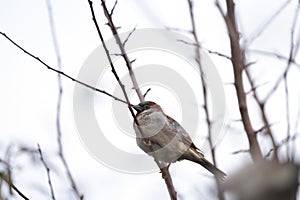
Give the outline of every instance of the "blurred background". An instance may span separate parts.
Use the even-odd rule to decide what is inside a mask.
[[[160,173],[137,175],[122,173],[109,168],[96,161],[87,151],[79,139],[73,117],[73,96],[74,82],[62,77],[62,96],[60,117],[61,137],[64,159],[59,156],[59,149],[57,125],[57,105],[59,90],[57,74],[26,54],[1,35],[0,40],[0,90],[2,94],[0,100],[1,119],[0,136],[0,199],[18,199],[22,198],[3,180],[11,182],[30,199],[50,199],[51,195],[48,182],[47,172],[38,151],[39,144],[43,159],[50,171],[51,181],[56,199],[80,199],[74,190],[68,174],[70,172],[76,188],[87,199],[169,199],[169,195]],[[300,118],[300,92],[299,88],[300,66],[299,46],[300,36],[299,2],[295,0],[285,0],[236,1],[236,18],[240,35],[240,42],[245,51],[248,68],[257,87],[257,93],[264,106],[264,112],[275,140],[279,159],[282,164],[288,162],[299,164],[300,158],[299,122]],[[88,1],[70,0],[56,1],[52,0],[0,1],[0,32],[4,33],[22,47],[52,67],[58,70],[57,51],[61,60],[61,70],[72,77],[76,77],[82,65],[91,52],[101,44],[93,22]],[[252,162],[247,137],[242,123],[234,84],[234,75],[230,59],[224,57],[232,55],[226,25],[214,0],[194,1],[193,10],[199,42],[202,48],[208,52],[216,67],[223,82],[226,100],[226,119],[223,126],[222,135],[215,147],[215,155],[217,166],[228,174],[229,178],[235,182],[235,174],[256,174],[256,169],[265,169],[264,164],[256,166],[254,170],[248,168]],[[117,3],[112,17],[119,32],[130,31],[134,28],[159,28],[176,30],[193,39],[188,31],[192,30],[188,0],[173,1],[169,0],[121,0]],[[171,165],[170,171],[179,199],[218,199],[217,190],[213,177],[200,167],[193,163],[183,161]],[[252,125],[257,132],[258,141],[263,155],[267,159],[271,159],[274,148],[270,139],[266,134],[260,106],[255,100],[249,79],[243,73],[245,91],[247,95],[249,113]],[[110,39],[112,35],[99,0],[93,2],[95,13],[101,30],[105,39]],[[160,102],[170,116],[179,116],[179,107],[167,98]],[[287,170],[291,175],[283,173],[282,177],[297,177],[296,180],[287,178],[292,189],[299,186],[298,168],[293,165]],[[243,199],[243,192],[226,193],[225,199]],[[204,110],[201,110],[202,121],[199,126],[207,131]],[[52,33],[54,27],[59,52],[55,47]],[[109,81],[99,87],[109,92]],[[98,94],[97,99],[105,101],[110,97]],[[106,5],[110,10],[114,5],[115,1],[107,1]],[[221,7],[226,14],[226,2],[219,1]],[[150,98],[159,98],[159,93],[152,88],[154,95]],[[276,170],[287,169],[280,165]],[[299,195],[288,199],[300,199]],[[115,86],[116,82],[112,77],[111,81]],[[211,153],[205,155],[211,160]],[[112,116],[108,111],[104,116]],[[263,102],[269,93],[270,97]],[[200,138],[195,144],[202,142]],[[66,171],[64,160],[68,166]],[[207,136],[204,130],[203,137]],[[273,173],[267,176],[272,177]]]

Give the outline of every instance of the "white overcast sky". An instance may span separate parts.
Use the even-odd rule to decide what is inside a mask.
[[[1,93],[0,106],[1,113],[0,118],[0,156],[3,157],[6,149],[10,144],[27,146],[35,149],[39,142],[52,169],[52,175],[57,199],[74,199],[67,185],[64,172],[60,163],[55,154],[57,147],[56,140],[55,117],[58,87],[56,74],[48,70],[38,62],[26,55],[1,36],[0,41],[0,89]],[[120,173],[106,167],[97,162],[85,149],[81,143],[76,131],[73,117],[72,102],[74,83],[63,78],[64,95],[62,105],[62,119],[63,141],[67,159],[80,190],[87,199],[169,199],[168,194],[160,174],[133,175]],[[94,49],[101,44],[91,18],[91,14],[87,0],[51,0],[56,30],[62,61],[62,70],[67,74],[76,77],[84,61]],[[0,31],[4,32],[16,42],[51,66],[56,67],[56,59],[50,30],[46,0],[12,0],[6,1],[0,0]],[[189,30],[191,28],[188,10],[187,0],[120,0],[113,16],[116,24],[122,27],[119,31],[130,31],[136,26],[140,28],[160,28],[171,27]],[[223,21],[212,0],[196,1],[195,12],[200,42],[208,49],[230,55],[228,39]],[[210,176],[199,167],[192,163],[180,162],[171,167],[175,188],[182,199],[214,199],[211,195],[213,182]],[[293,0],[253,44],[250,48],[261,49],[281,53],[287,57],[290,46],[290,29],[298,0]],[[14,178],[19,188],[32,199],[49,199],[46,175],[43,167],[28,162],[29,158],[20,154],[14,162],[16,174]],[[246,38],[265,23],[275,10],[279,8],[285,1],[281,0],[237,1],[237,15],[242,33]],[[230,124],[234,129],[226,132],[217,150],[218,166],[228,174],[232,173],[245,162],[251,162],[248,155],[232,155],[231,152],[247,148],[247,141],[240,125]],[[252,72],[258,84],[268,81],[265,90],[270,89],[284,69],[284,62],[252,54],[249,59],[257,62]],[[231,66],[229,60],[211,55],[223,81],[225,90],[227,110],[227,122],[238,117],[236,100],[232,97],[235,93],[233,87],[227,84],[233,81]],[[285,109],[284,88],[280,87],[280,92],[276,93],[274,98],[267,107],[271,111],[270,117],[278,136],[278,142],[286,137]],[[299,127],[296,131],[294,125],[298,117],[300,95],[299,88],[299,80],[300,74],[299,67],[293,66],[289,74],[290,112],[293,132],[300,132]],[[94,1],[94,6],[100,27],[106,40],[111,37],[111,32],[105,24],[106,20],[102,12],[100,1]],[[256,106],[252,106],[250,113],[252,115],[255,128],[261,128]],[[163,105],[171,116],[178,115],[171,105]],[[299,19],[295,35],[299,39]],[[112,6],[114,1],[108,1],[108,7]],[[262,136],[261,143],[268,144]],[[299,53],[295,61],[300,62]],[[297,140],[299,156],[299,140]],[[98,94],[102,98],[109,98]],[[285,132],[281,136],[278,132]],[[264,153],[269,150],[265,148]]]

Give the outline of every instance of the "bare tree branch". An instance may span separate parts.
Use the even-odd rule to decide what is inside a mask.
[[[175,31],[187,33],[191,34],[191,30],[184,29],[180,28],[172,27],[167,27],[166,25],[165,29],[171,31]]]
[[[58,152],[60,159],[61,160],[66,171],[67,176],[70,182],[72,188],[75,195],[79,200],[83,200],[83,196],[79,191],[79,189],[71,172],[68,164],[65,157],[62,142],[62,134],[60,118],[61,114],[61,105],[63,93],[62,79],[60,73],[57,74],[58,86],[58,95],[56,111],[56,124],[57,136]],[[61,71],[62,67],[61,61],[61,57],[58,43],[56,33],[54,19],[52,11],[52,8],[50,0],[46,0],[48,10],[48,14],[50,29],[55,52],[57,65],[59,70]],[[52,196],[53,200],[54,198],[53,188],[51,191]],[[50,182],[50,186],[52,186],[51,183],[50,178],[50,174],[48,174],[48,177]],[[40,148],[39,150],[42,160],[42,154]],[[46,167],[45,163],[43,162],[45,166]]]
[[[210,54],[214,54],[227,59],[230,60],[231,60],[231,57],[222,53],[215,51],[210,50],[204,47],[202,47],[210,53]]]
[[[289,92],[288,87],[287,76],[285,76],[284,79],[285,95],[286,99],[285,97],[286,105],[286,113],[287,129],[287,138],[290,138],[291,137],[290,133],[291,129],[290,120],[290,115],[289,108],[290,110],[289,101]],[[289,146],[289,144],[287,144],[286,146],[287,150],[286,148],[287,154],[287,159],[289,162],[292,158],[291,159],[291,154]]]
[[[33,58],[42,64],[48,69],[57,73],[75,82],[88,88],[97,92],[99,92],[108,96],[120,102],[128,104],[126,103],[127,102],[117,97],[112,95],[104,90],[102,90],[87,84],[83,82],[78,80],[67,74],[66,74],[62,71],[56,69],[47,64],[38,57],[35,56],[26,50],[15,42],[9,37],[4,33],[0,31],[0,34],[6,38],[8,40],[15,46],[21,50],[26,54]]]
[[[127,37],[122,44],[124,46],[124,48],[131,35],[135,32],[136,28],[136,25],[130,33],[129,33]],[[132,62],[131,61],[131,63],[132,63]]]
[[[283,73],[277,80],[274,86],[273,87],[266,96],[263,102],[262,102],[258,99],[257,95],[254,90],[254,96],[259,105],[260,105],[262,117],[265,124],[267,126],[268,122],[264,109],[264,105],[272,95],[277,89],[282,81],[284,81],[285,92],[286,102],[286,109],[287,131],[287,138],[291,138],[290,131],[290,124],[289,103],[289,99],[288,84],[287,79],[288,73],[292,65],[292,63],[295,63],[295,57],[297,53],[298,49],[298,47],[296,51],[295,49],[295,45],[294,40],[295,42],[294,34],[299,12],[299,7],[297,7],[295,13],[291,30],[290,45],[289,57],[285,60],[287,60],[287,65]],[[274,153],[275,157],[277,154],[277,146],[272,135],[270,127],[266,129],[268,134],[271,138],[273,145],[273,149],[271,150],[275,152]],[[292,160],[289,144],[286,144],[287,152],[287,158],[288,160]],[[252,81],[251,77],[247,69],[246,68],[247,75],[251,85],[253,84]],[[282,55],[276,54],[275,56],[281,59],[284,57]],[[278,156],[277,159],[278,161]]]
[[[16,190],[17,194],[25,200],[29,200],[29,198],[22,192],[11,182],[9,178],[5,176],[6,175],[0,172],[0,178],[6,182],[10,188],[12,188],[15,192]]]
[[[242,72],[246,67],[245,56],[244,50],[241,47],[239,41],[240,37],[238,29],[236,23],[235,10],[235,6],[233,0],[226,0],[227,13],[226,16],[224,12],[221,8],[220,4],[218,0],[216,0],[216,5],[220,13],[223,17],[226,24],[230,41],[231,53],[231,61],[233,66],[235,87],[236,90],[240,113],[242,118],[243,125],[246,132],[249,144],[251,157],[252,157],[253,161],[258,161],[262,159],[262,154],[257,139],[256,135],[251,123],[248,110],[246,95],[244,90],[244,86]]]
[[[232,154],[246,153],[249,153],[250,152],[249,149],[243,149],[236,151],[232,152]]]
[[[267,127],[271,127],[276,123],[271,123],[273,124],[268,124],[267,126],[265,125],[254,132],[257,134],[262,132],[266,132],[265,131]]]
[[[291,1],[292,0],[288,0],[282,4],[266,21],[260,25],[259,26],[256,30],[252,32],[246,41],[246,46],[250,46],[251,43],[261,35],[274,20],[284,9]]]
[[[101,0],[101,4],[103,8],[104,13],[108,21],[108,24],[111,30],[117,44],[118,44],[120,51],[121,49],[121,54],[125,62],[127,67],[135,90],[138,96],[140,101],[143,102],[144,100],[143,96],[138,85],[136,78],[132,69],[132,63],[129,58],[125,50],[123,43],[120,38],[116,27],[112,19],[112,15],[109,13],[104,0]]]
[[[299,4],[298,7],[296,8],[293,21],[290,36],[290,49],[288,65],[292,65],[291,64],[290,60],[294,60],[296,55],[297,55],[299,48],[299,41],[296,41],[295,38],[295,30],[298,19],[299,12]],[[289,139],[291,136],[290,112],[289,99],[289,94],[287,76],[289,74],[285,73],[283,78],[284,80],[285,91],[286,101],[286,112],[287,130],[287,138]],[[286,145],[287,151],[287,157],[288,161],[293,161],[294,159],[292,156],[292,152],[290,151],[289,144]]]
[[[288,137],[284,139],[276,145],[276,148],[279,149],[279,148],[285,146],[283,145],[287,145],[288,142],[293,141],[297,139],[298,135],[293,135],[292,137]],[[264,156],[265,158],[269,157],[272,151],[274,151],[273,147],[272,150],[271,148],[265,156]]]
[[[4,162],[6,166],[6,171],[5,175],[6,174],[9,181],[12,182],[13,182],[12,179],[12,173],[11,158],[12,156],[11,155],[12,151],[11,150],[13,146],[14,145],[9,145],[7,149],[6,148],[5,156],[5,160]],[[9,187],[9,192],[12,196],[13,192],[12,188],[10,185]]]
[[[288,64],[284,71],[279,77],[272,88],[271,89],[267,94],[262,102],[267,102],[271,96],[272,96],[279,86],[282,81],[283,81],[285,76],[287,76],[288,71],[290,70],[291,66],[292,65]]]
[[[251,89],[247,92],[246,93],[247,95],[250,94],[255,91],[260,87],[264,86],[265,85],[269,83],[267,82],[266,82],[256,85],[254,85],[254,80],[251,79],[251,80],[253,83],[253,88],[251,85]]]
[[[43,156],[42,151],[39,144],[38,145],[38,152],[40,156],[40,159],[43,165],[46,170],[47,174],[48,184],[49,186],[52,199],[55,200],[55,196],[53,187],[50,174],[50,169],[46,163]]]
[[[115,2],[112,9],[111,8],[110,15],[112,16],[115,9],[117,5],[118,1],[119,0],[115,0]]]
[[[196,28],[196,24],[194,16],[193,2],[192,0],[188,0],[189,9],[190,17],[192,28],[191,33],[193,36],[196,45],[195,48],[195,59],[198,65],[200,73],[200,76],[203,94],[204,104],[203,106],[206,118],[206,122],[208,130],[208,142],[211,149],[212,158],[213,164],[217,167],[215,151],[215,147],[213,146],[212,139],[212,121],[211,123],[208,107],[208,99],[207,88],[206,84],[205,79],[206,74],[205,74],[201,61],[201,57],[200,50],[201,46],[198,38]],[[215,175],[215,179],[217,186],[218,192],[218,196],[220,200],[224,200],[224,195],[221,189],[219,180]]]
[[[125,87],[119,78],[119,77],[116,71],[110,56],[109,51],[106,46],[104,39],[101,32],[95,16],[93,6],[93,2],[90,0],[88,0],[93,20],[99,36],[104,49],[110,64],[112,73],[113,73],[121,88],[127,103],[128,107],[129,110],[142,136],[144,136],[143,132],[140,127],[133,110],[130,103],[128,96],[126,92]],[[168,170],[168,167],[164,167],[159,161],[156,156],[153,150],[151,142],[149,146],[151,151],[153,152],[153,156],[156,163],[160,169],[162,174],[163,179],[164,179],[171,199],[173,200],[177,200],[177,194],[175,190],[171,176]],[[111,20],[111,18],[108,14],[106,6],[104,1],[102,1],[102,5],[105,13],[107,17]],[[112,30],[114,34],[115,38],[119,38],[117,41],[121,42],[117,32],[115,27],[111,27]],[[130,64],[130,67],[127,65],[129,72],[134,78],[134,75]],[[140,92],[139,88],[134,84],[138,84],[133,80],[133,84],[135,85],[136,93]],[[144,97],[139,95],[141,101],[144,101]],[[110,20],[110,26],[114,26],[114,24]],[[145,143],[149,143],[145,136]],[[125,53],[125,50],[123,49],[121,54]],[[125,55],[124,59],[128,58],[126,54]],[[122,49],[122,47],[119,48]]]
[[[206,50],[208,53],[217,55],[221,57],[223,57],[230,60],[231,58],[231,57],[219,52],[214,51],[210,50],[199,44],[193,43],[188,42],[180,39],[176,40],[185,44],[194,46],[198,48],[202,48]],[[191,31],[188,32],[191,33],[193,36],[193,32]]]
[[[146,92],[144,93],[143,97],[145,98],[149,91],[150,93],[151,89],[152,88],[148,88]]]
[[[284,56],[285,55],[278,54],[280,53],[265,51],[266,50],[254,49],[248,49],[249,52],[263,55],[271,57],[274,57],[281,60],[285,61],[289,61],[289,58]],[[300,68],[300,64],[298,63],[294,60],[290,60],[291,64],[293,64]]]
[[[298,109],[296,117],[295,126],[295,130],[294,135],[296,136],[298,135],[299,137],[300,130],[299,132],[300,116],[300,103],[298,105]],[[296,157],[297,145],[299,144],[296,144],[295,139],[293,144],[291,144],[292,149],[291,147],[291,153],[292,163]],[[300,98],[298,99],[300,100]],[[299,103],[300,101],[298,101]]]
[[[277,150],[276,143],[275,139],[271,130],[269,121],[266,115],[265,106],[265,102],[261,102],[261,101],[258,96],[257,91],[257,86],[255,86],[254,82],[248,67],[244,69],[245,70],[248,80],[250,84],[252,93],[253,93],[254,98],[256,101],[260,109],[260,113],[264,124],[264,127],[263,127],[267,134],[270,138],[273,146],[274,152],[274,160],[278,162],[278,154]]]
[[[297,46],[298,45],[298,41],[295,40],[295,38],[294,34],[298,18],[299,10],[299,5],[296,9],[295,13],[291,30],[290,43],[290,49],[289,56],[287,60],[287,65],[284,71],[280,77],[277,80],[275,84],[268,94],[266,96],[264,100],[266,102],[272,95],[277,89],[280,84],[284,79],[287,75],[292,65],[291,64],[295,62],[295,56],[296,56],[299,49],[299,47],[296,47],[295,49],[295,44],[294,44],[295,42]]]

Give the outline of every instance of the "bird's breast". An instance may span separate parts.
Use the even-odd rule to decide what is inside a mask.
[[[137,118],[138,121],[144,137],[151,137],[161,132],[162,129],[163,131],[164,126],[166,126],[168,122],[167,119],[167,118],[163,113],[159,112],[150,112],[152,113],[144,112],[146,113],[141,113]],[[137,128],[135,123],[135,129]]]

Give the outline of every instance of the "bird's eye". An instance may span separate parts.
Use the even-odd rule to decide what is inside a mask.
[[[144,104],[144,109],[150,109],[150,106],[146,104],[145,106]]]

